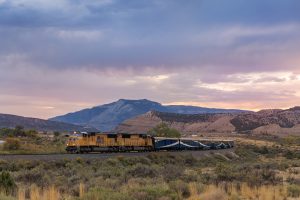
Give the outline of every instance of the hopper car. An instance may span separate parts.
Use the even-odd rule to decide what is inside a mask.
[[[221,149],[230,148],[234,147],[234,140],[212,139],[205,139],[183,138],[177,138],[155,137],[145,134],[134,134],[118,133],[114,134],[98,133],[82,133],[69,136],[66,145],[66,151],[70,153],[78,153],[101,152],[118,152],[141,151],[157,151],[164,150],[168,151],[185,150],[198,150]]]

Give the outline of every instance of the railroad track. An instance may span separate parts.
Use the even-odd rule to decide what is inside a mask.
[[[191,151],[170,151],[148,152],[129,152],[107,153],[100,153],[78,154],[70,154],[66,153],[56,154],[16,154],[4,155],[0,155],[0,160],[38,160],[49,161],[65,159],[75,159],[79,158],[86,159],[103,159],[112,157],[116,157],[120,156],[129,157],[146,156],[152,154],[166,154],[177,155],[175,154],[184,155],[192,155],[197,158],[197,157],[201,157],[212,154],[213,153],[221,153],[221,154],[230,152],[234,152],[234,148],[232,149],[225,149],[213,150]]]

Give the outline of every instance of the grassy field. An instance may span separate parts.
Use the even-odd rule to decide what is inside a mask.
[[[258,141],[254,142],[246,140],[239,142],[234,152],[224,153],[213,153],[197,159],[191,156],[171,154],[153,154],[143,157],[125,157],[119,156],[105,159],[87,160],[79,158],[72,160],[42,161],[0,161],[0,185],[2,193],[1,199],[23,200],[27,199],[36,200],[60,200],[64,199],[87,200],[105,200],[134,199],[149,200],[188,199],[192,200],[197,199],[211,200],[216,199],[220,200],[259,199],[265,200],[300,199],[300,152],[289,150],[289,146],[297,146],[297,138],[272,141],[272,145],[262,145],[265,141]]]

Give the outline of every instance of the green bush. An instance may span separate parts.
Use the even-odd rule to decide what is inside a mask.
[[[61,133],[57,131],[56,131],[53,133],[55,137],[57,137],[61,135]]]
[[[175,129],[171,128],[170,129],[166,123],[161,123],[155,127],[148,132],[151,136],[152,135],[159,137],[166,137],[179,138],[181,135],[179,131]]]
[[[27,137],[37,137],[38,133],[36,130],[27,130],[29,131],[24,131],[24,135]]]
[[[16,185],[14,180],[10,174],[10,173],[3,171],[0,175],[0,188],[1,192],[7,195],[12,194],[13,194],[16,188]]]
[[[288,186],[288,195],[291,197],[297,198],[300,197],[300,186],[298,185],[292,185]]]
[[[7,137],[36,137],[38,134],[39,133],[35,130],[25,130],[24,127],[20,126],[16,126],[14,129],[8,128],[4,128],[0,129],[0,136]]]
[[[3,137],[8,137],[6,136],[13,137],[14,135],[14,130],[12,129],[7,128],[3,128],[1,129],[0,130],[0,136]]]

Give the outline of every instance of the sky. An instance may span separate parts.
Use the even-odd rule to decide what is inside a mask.
[[[300,0],[294,0],[177,0],[14,0],[0,0],[0,113],[6,113],[47,119],[47,118],[122,99],[148,99],[165,104],[178,104],[222,108],[234,108],[256,110],[274,108],[289,108],[300,104]]]

